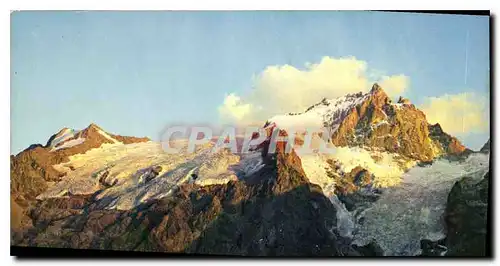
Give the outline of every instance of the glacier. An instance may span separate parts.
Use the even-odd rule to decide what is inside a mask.
[[[488,170],[489,164],[489,154],[471,154],[464,162],[453,162],[443,159],[436,160],[433,164],[425,167],[414,167],[404,174],[399,185],[382,189],[382,196],[365,210],[354,210],[356,215],[347,216],[343,214],[343,218],[350,217],[356,220],[350,224],[356,225],[352,229],[352,235],[353,244],[362,245],[368,244],[374,238],[384,251],[386,256],[411,256],[418,255],[420,251],[420,239],[427,239],[435,241],[444,237],[446,233],[443,218],[448,195],[454,183],[464,176],[470,176],[474,178],[481,179]]]
[[[239,156],[227,150],[211,151],[215,143],[208,143],[197,146],[194,153],[184,152],[187,148],[186,140],[178,140],[174,145],[180,147],[180,154],[171,154],[164,152],[160,143],[151,141],[142,143],[124,144],[120,142],[102,144],[99,148],[92,149],[83,154],[76,154],[69,157],[69,161],[54,166],[54,168],[66,175],[64,179],[56,183],[49,183],[49,189],[36,197],[40,200],[47,198],[64,197],[72,195],[90,195],[96,193],[95,197],[99,202],[100,208],[126,210],[152,199],[156,199],[168,196],[180,185],[186,183],[194,183],[201,186],[217,184],[224,184],[232,180],[237,180],[256,172],[264,166],[259,151]],[[154,178],[148,180],[154,167],[161,169]],[[197,177],[195,181],[193,175]]]
[[[464,161],[450,161],[446,159],[437,159],[432,164],[425,166],[417,166],[414,161],[408,163],[406,169],[399,168],[392,154],[384,154],[385,159],[374,162],[369,155],[374,151],[346,147],[341,149],[342,153],[347,152],[345,156],[318,154],[299,155],[301,159],[304,171],[310,182],[319,185],[336,209],[337,227],[331,229],[338,232],[340,236],[350,239],[351,243],[360,246],[366,245],[374,239],[385,252],[385,256],[411,256],[418,255],[420,251],[420,240],[427,239],[434,241],[444,238],[446,233],[443,218],[448,195],[455,182],[465,176],[481,179],[489,169],[489,154],[475,153],[469,155]],[[364,202],[353,210],[348,211],[345,205],[336,195],[334,181],[328,177],[325,170],[327,158],[337,158],[343,164],[342,169],[347,172],[356,165],[360,165],[375,173],[374,186],[382,193],[377,195],[378,199],[373,202]],[[383,174],[382,169],[386,169],[387,173]],[[362,193],[373,193],[368,190]]]

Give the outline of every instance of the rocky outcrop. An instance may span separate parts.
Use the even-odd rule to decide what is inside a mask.
[[[483,146],[480,150],[481,153],[489,153],[490,151],[490,139],[488,139],[488,140]]]
[[[350,172],[344,173],[340,169],[338,163],[331,159],[326,162],[328,163],[327,174],[332,180],[335,185],[335,193],[338,198],[345,206],[348,211],[352,211],[357,208],[368,203],[373,202],[379,198],[380,194],[379,190],[373,188],[374,175],[362,167],[358,166],[352,169]]]
[[[447,250],[446,243],[446,239],[441,239],[436,241],[432,241],[428,239],[423,239],[420,241],[421,253],[419,256],[426,257],[437,257],[442,256],[446,254],[448,249]]]
[[[126,136],[116,135],[110,134],[111,137],[123,143],[124,144],[138,143],[143,142],[152,141],[147,137],[138,137]]]
[[[411,104],[410,100],[401,96],[400,96],[397,102],[397,103],[402,104]]]
[[[409,158],[422,161],[429,161],[438,156],[445,154],[457,154],[462,152],[466,149],[457,139],[443,132],[439,125],[435,126],[429,125],[423,112],[418,109],[406,99],[401,98],[399,104],[392,104],[388,96],[378,84],[374,84],[370,92],[360,105],[352,108],[340,124],[338,128],[332,135],[332,141],[335,146],[359,146],[382,149],[384,151],[400,154]]]
[[[10,200],[11,220],[11,229],[17,230],[22,228],[31,226],[32,225],[31,220],[28,216],[26,212],[25,206],[22,206],[18,204],[12,196],[11,196]]]
[[[487,240],[489,232],[487,230],[488,226],[487,222],[488,214],[488,197],[489,171],[480,181],[471,177],[465,177],[455,183],[448,197],[445,218],[447,230],[446,245],[448,249],[447,256],[487,256],[491,255],[491,247],[487,245]]]
[[[437,147],[441,151],[445,154],[450,155],[459,155],[463,153],[468,153],[471,151],[464,146],[454,137],[444,132],[441,127],[439,123],[433,125],[429,125],[429,136]]]

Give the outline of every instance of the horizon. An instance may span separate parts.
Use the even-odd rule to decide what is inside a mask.
[[[126,136],[148,137],[156,141],[165,125],[181,121],[188,124],[205,123],[213,124],[263,122],[266,117],[300,111],[324,98],[331,99],[353,92],[370,90],[371,84],[378,82],[393,100],[401,96],[409,99],[426,114],[430,124],[440,123],[445,131],[473,150],[478,150],[490,138],[489,117],[490,90],[489,78],[489,17],[360,11],[242,12],[81,12],[20,11],[11,13],[11,154],[15,154],[36,143],[45,144],[49,137],[64,127],[80,130],[93,123],[110,133]]]

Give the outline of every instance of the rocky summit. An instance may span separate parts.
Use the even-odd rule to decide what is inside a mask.
[[[439,124],[432,125],[427,122],[425,114],[406,99],[400,97],[398,103],[393,103],[382,88],[376,82],[368,93],[350,94],[340,98],[332,100],[325,99],[317,104],[310,107],[303,113],[293,115],[298,125],[303,121],[301,116],[309,118],[312,112],[318,117],[319,123],[331,129],[331,140],[334,145],[340,147],[365,147],[371,149],[377,149],[392,153],[396,153],[411,159],[423,161],[430,161],[442,155],[453,154],[459,154],[467,150],[457,139],[444,132]],[[286,123],[279,123],[284,120],[284,115],[270,119],[277,122],[279,126]]]
[[[221,255],[256,256],[452,256],[488,254],[486,242],[488,190],[489,174],[489,141],[479,153],[468,149],[439,125],[428,123],[425,114],[403,96],[395,104],[377,83],[367,92],[347,95],[336,99],[324,99],[301,113],[291,113],[273,116],[263,125],[268,139],[245,154],[235,154],[226,149],[214,151],[212,142],[197,146],[194,153],[187,153],[184,147],[179,154],[169,154],[163,151],[160,144],[149,139],[123,136],[109,133],[93,123],[83,130],[63,128],[49,138],[46,144],[34,144],[11,158],[11,245],[23,247],[43,247]],[[330,130],[325,139],[335,152],[328,154],[303,154],[293,149],[288,154],[286,142],[278,142],[275,150],[269,151],[271,130],[279,128],[279,135],[287,136],[287,129],[297,125],[323,126]],[[292,144],[301,146],[304,142],[299,140]]]

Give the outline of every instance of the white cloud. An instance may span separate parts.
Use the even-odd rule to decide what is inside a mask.
[[[409,79],[407,76],[403,75],[397,75],[393,76],[383,76],[379,84],[389,96],[399,96],[403,95],[404,91],[408,88],[409,84]]]
[[[219,106],[219,112],[222,117],[227,120],[234,120],[238,121],[242,120],[245,116],[249,114],[251,110],[251,105],[249,104],[245,104],[241,103],[241,101],[240,97],[239,97],[234,94],[228,94],[230,95],[226,95],[223,105]]]
[[[489,110],[488,108],[489,104],[485,97],[481,97],[471,92],[464,92],[466,93],[454,94],[452,95],[446,94],[439,97],[428,97],[420,109],[425,113],[429,123],[439,123],[445,132],[452,134],[462,134],[487,132],[489,127]]]
[[[310,106],[318,102],[323,98],[334,98],[342,96],[348,93],[365,92],[371,88],[371,84],[378,80],[371,80],[371,76],[367,72],[371,74],[372,70],[367,71],[367,63],[354,57],[334,58],[324,56],[319,63],[313,64],[309,63],[305,64],[305,69],[301,70],[293,66],[287,65],[268,66],[265,70],[255,77],[254,88],[248,96],[240,97],[233,93],[228,95],[219,109],[222,120],[239,122],[243,123],[262,122],[274,115],[292,112],[302,112]],[[397,76],[383,76],[381,81],[391,87],[386,92],[393,97],[400,96],[390,94],[394,92],[401,93],[407,88],[408,78],[402,74]]]

